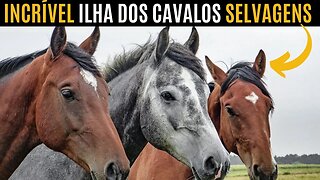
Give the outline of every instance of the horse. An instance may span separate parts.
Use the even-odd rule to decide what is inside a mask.
[[[269,113],[273,111],[273,101],[262,80],[261,79],[264,73],[266,60],[265,53],[261,50],[257,56],[252,68],[251,63],[245,62],[241,62],[236,64],[226,73],[213,63],[206,56],[206,64],[215,82],[214,91],[209,95],[208,106],[209,115],[215,126],[223,143],[228,151],[237,154],[247,167],[250,179],[254,180],[258,179],[262,180],[277,179],[277,166],[271,154],[269,118]],[[132,167],[129,174],[129,180],[143,180],[151,179],[158,180],[162,179],[173,180],[179,180],[194,179],[191,169],[177,161],[165,152],[157,149],[149,143],[140,154]]]
[[[108,112],[108,90],[107,85],[94,62],[92,55],[96,48],[100,35],[98,27],[79,47],[66,41],[66,32],[64,27],[55,27],[52,34],[49,48],[23,56],[12,58],[8,58],[0,62],[0,90],[1,94],[0,101],[1,105],[0,114],[0,179],[8,179],[25,157],[33,148],[42,143],[55,151],[61,152],[74,161],[90,173],[93,179],[116,179],[126,177],[129,171],[129,163],[117,132]]]
[[[148,142],[158,148],[167,152],[190,167],[195,175],[201,179],[207,179],[213,177],[218,170],[224,175],[229,168],[229,155],[223,146],[211,121],[207,109],[207,99],[209,95],[209,90],[205,78],[205,73],[200,60],[195,56],[199,43],[199,36],[195,28],[193,28],[190,37],[183,45],[176,42],[170,42],[169,33],[169,28],[165,27],[160,32],[155,42],[149,41],[133,50],[122,54],[115,57],[113,62],[105,67],[104,73],[110,89],[110,113],[117,129],[128,157],[132,165],[141,151]],[[70,170],[71,173],[65,173],[62,177],[69,177],[75,179],[83,179],[85,176],[74,170]],[[51,162],[44,167],[36,165],[36,173],[42,173],[48,169],[57,167],[48,167]],[[42,151],[41,156],[52,156],[52,152],[48,153]],[[60,169],[70,168],[66,163],[62,163],[65,165],[58,167]],[[63,160],[53,159],[60,162]]]

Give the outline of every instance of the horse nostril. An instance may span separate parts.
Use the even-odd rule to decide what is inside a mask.
[[[255,176],[259,176],[260,175],[259,166],[258,165],[254,165],[253,168],[253,172]]]
[[[129,170],[122,171],[122,176],[121,180],[126,180],[129,174],[130,170],[128,169]]]
[[[278,167],[279,166],[275,165],[275,169],[273,173],[272,174],[272,179],[277,179],[278,173]]]
[[[218,164],[217,164],[212,156],[210,156],[205,162],[204,166],[206,171],[208,172],[206,173],[213,174],[215,174],[213,175],[217,174],[220,168]]]
[[[120,171],[118,166],[114,163],[113,162],[111,163],[107,166],[105,171],[106,179],[109,180],[117,180],[119,175],[120,175]]]
[[[225,167],[224,172],[225,174],[229,171],[230,167],[230,162],[228,161],[224,163],[226,164],[224,165]]]

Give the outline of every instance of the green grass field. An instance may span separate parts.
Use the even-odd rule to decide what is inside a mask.
[[[320,165],[318,164],[293,164],[291,165],[278,165],[278,179],[281,180],[320,180]],[[246,169],[244,165],[232,165],[230,171],[230,172],[225,179],[228,180],[248,180],[249,178]]]

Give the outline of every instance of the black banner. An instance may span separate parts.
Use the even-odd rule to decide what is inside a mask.
[[[44,26],[57,25],[80,26],[90,26],[94,25],[107,26],[162,26],[166,25],[175,26],[188,26],[192,25],[201,26],[300,26],[300,24],[308,26],[320,26],[319,9],[320,5],[319,1],[285,1],[281,0],[263,1],[223,1],[207,0],[193,1],[165,0],[160,2],[134,1],[102,1],[97,0],[93,1],[86,0],[72,1],[68,0],[42,1],[32,1],[4,0],[0,2],[0,26]]]

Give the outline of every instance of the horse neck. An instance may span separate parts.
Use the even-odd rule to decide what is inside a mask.
[[[110,113],[113,121],[116,127],[126,152],[126,154],[132,166],[133,163],[147,143],[147,141],[144,136],[141,130],[140,121],[140,109],[139,102],[141,98],[141,92],[143,88],[143,82],[145,67],[145,63],[138,65],[127,71],[121,74],[108,83],[110,87],[111,91],[110,101]]]
[[[0,84],[1,99],[0,100],[1,105],[0,114],[0,156],[0,179],[7,179],[13,172],[24,158],[36,145],[40,143],[36,133],[35,116],[35,102],[36,86],[38,83],[38,75],[41,71],[36,67],[41,67],[41,63],[35,61],[28,65],[17,71]]]

